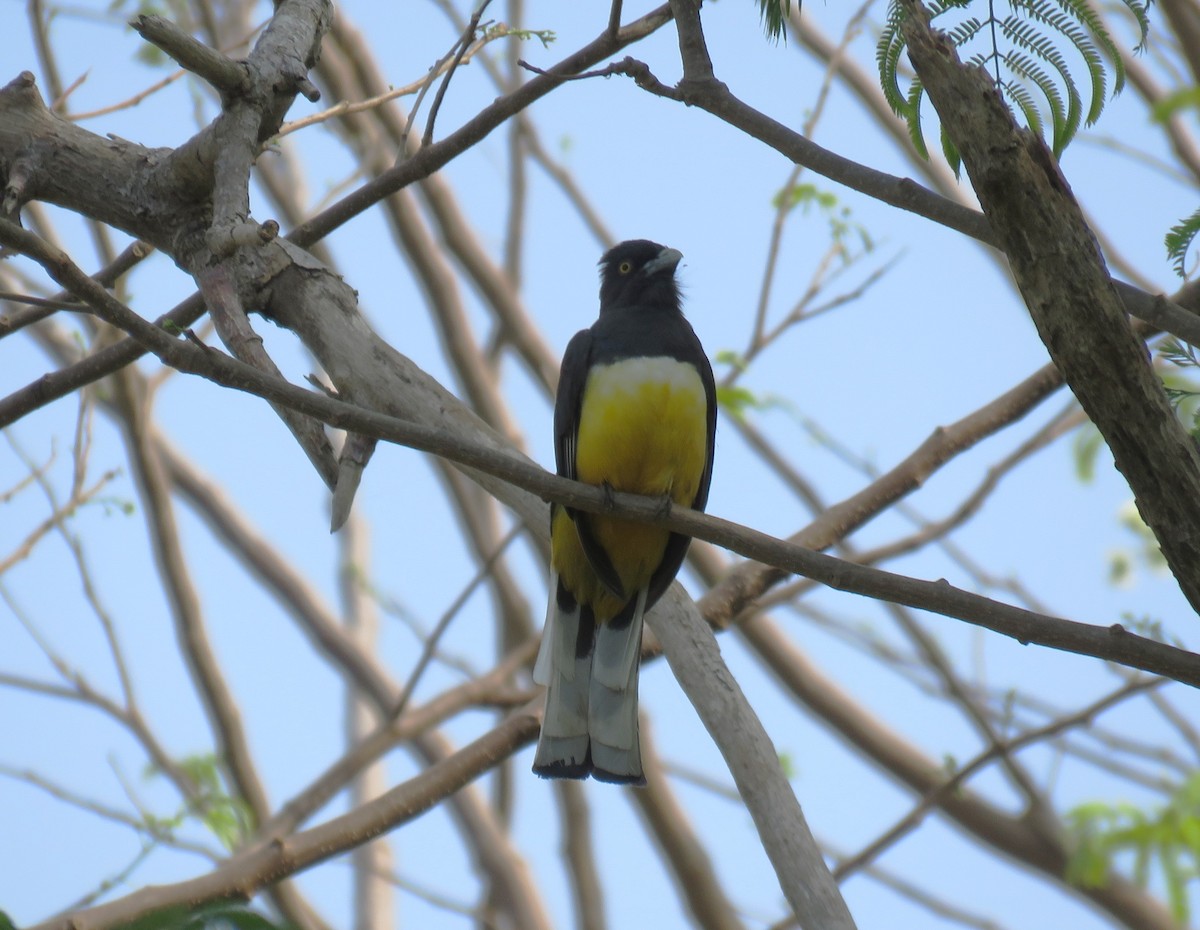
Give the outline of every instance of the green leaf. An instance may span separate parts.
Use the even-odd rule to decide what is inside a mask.
[[[1174,226],[1169,230],[1164,239],[1164,244],[1167,250],[1167,254],[1175,271],[1181,278],[1186,276],[1185,263],[1187,253],[1193,241],[1200,230],[1200,208],[1190,216]]]
[[[1065,823],[1074,848],[1067,865],[1067,879],[1084,887],[1101,887],[1117,866],[1117,854],[1131,854],[1133,858],[1130,879],[1144,888],[1151,882],[1156,867],[1166,887],[1168,902],[1176,920],[1185,925],[1190,920],[1188,884],[1196,878],[1196,863],[1200,853],[1200,771],[1189,776],[1174,792],[1166,804],[1144,809],[1128,803],[1091,802],[1077,806],[1066,814]]]
[[[1158,353],[1161,358],[1179,367],[1185,368],[1190,367],[1200,367],[1200,361],[1196,354],[1196,347],[1182,342],[1173,336],[1164,340],[1158,347]]]
[[[909,90],[909,94],[906,104],[908,109],[905,113],[910,139],[917,153],[923,158],[928,159],[928,148],[924,139],[920,116],[921,104],[924,94],[924,89],[919,79],[914,78]]]
[[[1136,616],[1126,611],[1121,617],[1122,622],[1126,627],[1143,636],[1161,642],[1166,642],[1161,620],[1146,615]]]
[[[1181,924],[1187,920],[1189,912],[1187,893],[1187,876],[1179,861],[1177,852],[1173,847],[1167,846],[1159,849],[1159,855],[1167,887],[1168,903],[1173,916]]]
[[[724,349],[717,352],[714,357],[714,363],[718,365],[727,365],[736,371],[741,372],[745,371],[748,367],[748,363],[744,356],[734,350]]]
[[[498,23],[481,27],[479,31],[482,38],[489,39],[509,37],[524,41],[531,39],[536,39],[540,41],[545,49],[558,38],[553,30],[544,29],[540,30],[532,29],[514,29],[505,24]]]
[[[227,930],[231,927],[237,930],[294,930],[293,926],[285,922],[276,923],[248,907],[239,900],[222,900],[190,908],[185,905],[176,905],[146,914],[131,922],[121,926],[118,930]]]
[[[847,240],[855,239],[863,252],[872,251],[874,243],[869,231],[860,224],[851,221],[851,210],[842,204],[836,193],[808,182],[791,185],[778,191],[772,199],[772,204],[777,210],[788,211],[798,207],[807,213],[811,207],[820,211],[828,221],[832,240],[846,247],[841,254],[842,260],[848,262],[854,258],[853,247]]]
[[[790,186],[779,191],[772,200],[772,205],[777,209],[792,209],[796,207],[806,208],[812,205],[826,211],[833,211],[838,205],[837,195],[830,191],[821,189],[811,183],[798,183]]]
[[[1128,551],[1122,549],[1115,551],[1109,555],[1108,583],[1116,588],[1130,583],[1133,576],[1134,567],[1133,560]]]
[[[193,911],[182,930],[226,930],[230,924],[238,930],[290,930],[291,925],[286,923],[276,923],[239,902],[222,901],[207,905]]]
[[[181,812],[179,816],[190,816],[203,823],[225,847],[233,851],[254,829],[254,819],[250,808],[241,798],[233,796],[225,786],[218,757],[210,753],[189,756],[177,762],[178,767],[193,781],[199,792],[199,797]],[[147,766],[147,777],[161,774],[156,766]]]
[[[155,46],[148,43],[144,43],[138,47],[134,56],[136,61],[151,67],[161,67],[169,63],[170,60],[167,55]]]
[[[1043,135],[1042,115],[1038,108],[1034,96],[1026,86],[1017,82],[1005,82],[1002,86],[1009,95],[1010,100],[1017,105],[1021,112],[1029,129],[1039,135]]]
[[[1169,93],[1153,105],[1151,111],[1152,118],[1155,122],[1166,123],[1171,117],[1184,110],[1200,108],[1200,86],[1190,86]]]
[[[944,156],[956,179],[961,179],[961,155],[958,149],[944,131],[941,134],[941,145]]]
[[[876,59],[881,81],[881,88],[889,105],[896,114],[911,122],[908,110],[908,95],[900,89],[898,77],[900,57],[905,45],[901,30],[901,25],[904,15],[903,9],[896,2],[889,5],[888,15],[876,46]]]
[[[1109,95],[1109,68],[1112,75],[1112,94],[1119,92],[1125,81],[1124,64],[1096,0],[927,0],[925,5],[934,26],[942,31],[966,62],[988,70],[1002,95],[1019,111],[1029,129],[1042,135],[1048,130],[1053,151],[1060,155],[1084,124],[1091,125],[1100,117]],[[899,68],[905,46],[901,25],[906,14],[898,0],[892,0],[875,52],[882,90],[891,108],[906,121],[915,148],[924,157],[929,157],[918,118],[923,91],[915,77],[906,90],[900,87]],[[1115,5],[1129,12],[1138,30],[1140,48],[1147,38],[1147,0],[1121,0]],[[1088,97],[1086,110],[1077,75],[1081,66],[1087,75]],[[958,153],[944,140],[942,148],[957,171]]]
[[[786,41],[785,22],[791,8],[791,0],[758,0],[764,30],[768,38],[777,42],[782,39]]]
[[[1177,408],[1186,401],[1196,397],[1200,397],[1200,391],[1187,388],[1180,388],[1167,385],[1164,385],[1164,390],[1170,403]]]
[[[716,389],[716,398],[719,407],[729,415],[739,419],[743,418],[748,410],[763,408],[764,402],[748,389],[739,385],[718,385]]]
[[[1077,431],[1072,442],[1072,452],[1077,478],[1083,483],[1089,483],[1094,480],[1096,464],[1100,450],[1104,447],[1103,437],[1094,426],[1087,424]]]
[[[176,930],[186,925],[190,915],[189,909],[184,905],[175,905],[145,914],[126,924],[120,925],[118,930]]]

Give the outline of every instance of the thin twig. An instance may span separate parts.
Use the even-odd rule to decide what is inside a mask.
[[[477,589],[488,577],[496,563],[507,548],[525,529],[521,524],[517,524],[506,535],[494,551],[479,568],[475,575],[446,609],[434,628],[426,638],[422,651],[390,713],[390,719],[394,720],[401,716],[418,684],[423,673],[434,656],[438,642],[451,623]]]
[[[432,104],[422,140],[422,147],[432,144],[435,122],[451,80],[471,44],[483,13],[490,4],[491,0],[482,0],[470,19],[467,27],[454,51],[454,57],[439,86]]]
[[[913,809],[892,827],[854,856],[839,863],[833,871],[839,881],[843,881],[857,870],[876,859],[885,850],[917,826],[942,798],[962,787],[971,777],[997,759],[1086,723],[1107,709],[1141,692],[1161,686],[1165,682],[1158,678],[1138,678],[1075,713],[1006,741],[996,743],[957,770],[941,784],[927,793]]]

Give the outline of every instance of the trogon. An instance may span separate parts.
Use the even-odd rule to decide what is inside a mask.
[[[715,383],[705,352],[683,313],[675,272],[682,253],[650,241],[634,239],[615,246],[600,259],[600,310],[596,323],[572,337],[563,359],[554,412],[554,445],[559,475],[613,490],[662,497],[677,505],[703,510],[712,477],[716,415]],[[638,674],[644,613],[666,592],[680,567],[691,539],[653,525],[556,506],[551,509],[551,582],[546,622],[533,679],[548,687],[545,715],[533,770],[544,777],[595,778],[616,783],[644,784],[638,732]]]

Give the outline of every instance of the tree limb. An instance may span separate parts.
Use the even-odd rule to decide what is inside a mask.
[[[914,0],[902,0],[907,10],[903,25],[910,55],[947,132],[959,150],[997,242],[1006,253],[1016,281],[1044,344],[1086,412],[1102,433],[1134,495],[1140,514],[1157,538],[1167,562],[1191,606],[1200,612],[1200,452],[1181,424],[1148,360],[1144,345],[1132,333],[1097,246],[1067,182],[1040,136],[1018,127],[983,69],[962,66],[951,43],[929,27],[927,10]]]
[[[221,353],[172,338],[133,313],[68,260],[65,254],[12,224],[0,220],[0,243],[14,247],[38,261],[57,282],[83,298],[103,317],[133,333],[168,364],[222,385],[286,404],[336,427],[350,429],[442,456],[466,467],[484,487],[521,515],[540,536],[549,531],[545,510],[534,496],[588,512],[615,513],[633,520],[658,523],[675,531],[716,544],[789,573],[801,574],[837,589],[891,601],[961,619],[1016,639],[1103,658],[1200,687],[1200,658],[1189,651],[1132,634],[1119,624],[1103,627],[1048,616],[997,602],[956,588],[943,581],[923,581],[840,560],[706,514],[675,507],[663,515],[662,500],[609,491],[559,477],[514,454],[506,444],[431,379],[388,346],[395,366],[380,365],[380,407],[394,405],[397,395],[387,397],[387,389],[401,367],[407,387],[419,376],[433,394],[423,399],[429,410],[419,409],[420,394],[410,392],[403,410],[409,415],[429,418],[429,425],[374,412],[276,380]],[[371,352],[365,349],[347,357],[360,360],[370,358]]]

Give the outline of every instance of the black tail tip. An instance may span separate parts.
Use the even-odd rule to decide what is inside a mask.
[[[593,766],[591,773],[594,779],[611,784],[626,785],[632,787],[645,787],[646,779],[642,771],[627,773],[615,773]]]
[[[540,765],[536,764],[531,768],[535,774],[546,779],[564,779],[585,780],[590,776],[605,783],[640,787],[646,786],[646,780],[643,772],[629,773],[617,773],[594,767],[589,758],[581,762],[570,762],[558,761]]]
[[[535,774],[545,779],[571,779],[582,780],[587,779],[592,772],[590,758],[580,762],[555,761],[543,764],[535,764],[532,769]]]

